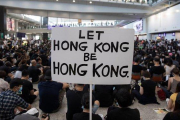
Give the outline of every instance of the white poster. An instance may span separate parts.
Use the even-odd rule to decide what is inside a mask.
[[[134,42],[134,30],[130,29],[106,28],[53,28],[52,30],[51,53],[52,51],[51,58],[51,62],[52,80],[63,82],[71,83],[92,84],[104,84],[108,85],[113,84],[130,84],[133,58]]]

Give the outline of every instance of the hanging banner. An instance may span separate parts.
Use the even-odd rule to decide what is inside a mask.
[[[63,82],[71,83],[92,84],[104,84],[108,85],[113,84],[130,84],[131,79],[132,63],[133,59],[134,41],[134,30],[130,29],[106,28],[52,28],[51,55],[51,62],[52,80]]]

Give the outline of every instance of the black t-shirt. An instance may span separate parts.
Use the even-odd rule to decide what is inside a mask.
[[[133,65],[132,70],[133,73],[140,73],[142,69],[143,68],[139,65]]]
[[[29,73],[29,77],[32,78],[32,82],[37,82],[39,80],[39,76],[41,73],[41,71],[37,68],[34,66],[30,66],[28,69]]]
[[[45,55],[40,55],[40,57],[42,60],[42,64],[43,66],[47,66],[47,61],[48,63],[47,56]]]
[[[1,65],[0,70],[2,70],[6,72],[6,76],[11,72],[10,68],[6,66],[2,66]]]
[[[67,112],[67,116],[65,117],[69,118],[66,120],[72,120],[74,114],[77,113],[81,113],[83,111],[81,101],[82,97],[84,93],[83,91],[78,91],[74,90],[76,91],[70,90],[68,90],[66,94],[67,100],[67,108],[68,106]]]
[[[117,108],[111,111],[107,114],[107,120],[140,120],[140,113],[138,109],[123,108]]]
[[[63,84],[61,83],[59,83],[55,81],[44,81],[46,82],[41,82],[38,84],[39,92],[39,96],[40,98],[39,103],[39,107],[43,112],[50,113],[54,111],[55,110],[57,110],[60,104],[59,105],[60,101],[59,97],[60,93],[60,90],[62,90]]]
[[[172,112],[168,112],[170,113],[167,113],[165,117],[164,116],[163,120],[180,120],[180,115],[178,115],[179,113],[177,115],[177,113],[173,115],[172,116]]]
[[[95,95],[96,99],[100,101],[100,106],[103,107],[108,107],[112,105],[114,100],[113,95],[113,86],[111,85],[96,85],[95,88]]]
[[[74,114],[73,119],[74,120],[89,120],[89,113],[81,112],[83,113],[78,113]],[[99,115],[95,114],[92,114],[92,120],[102,120],[102,119]]]
[[[33,90],[33,86],[31,82],[27,80],[23,80],[23,84],[22,95],[21,96],[25,101],[29,103],[29,101],[30,91]]]
[[[165,70],[163,66],[155,66],[151,67],[150,71],[151,75],[156,74],[160,75],[160,74],[164,75],[162,74],[165,73]]]
[[[144,90],[144,94],[142,95],[145,95],[147,97],[154,97],[155,96],[155,92],[156,84],[154,81],[150,80],[146,80],[144,81],[143,81],[141,86],[142,86]]]

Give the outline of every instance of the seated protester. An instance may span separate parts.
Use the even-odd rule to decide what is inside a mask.
[[[31,109],[31,105],[25,102],[22,98],[17,95],[17,94],[21,93],[22,84],[23,84],[21,79],[16,78],[12,80],[10,84],[10,90],[5,91],[0,94],[0,120],[12,120],[15,116],[14,112],[15,108],[20,107],[21,107],[28,110]]]
[[[155,103],[159,104],[157,101],[155,94],[157,90],[157,87],[155,82],[150,79],[151,76],[149,72],[148,71],[144,71],[143,74],[143,79],[146,81],[143,81],[140,87],[140,91],[136,90],[133,90],[133,93],[135,97],[140,101],[138,102],[145,105],[146,104]]]
[[[66,94],[67,100],[67,107],[68,107],[66,116],[67,120],[72,120],[74,114],[77,113],[81,113],[83,111],[81,101],[82,97],[85,92],[84,91],[84,86],[86,85],[82,84],[75,84],[75,90],[68,90]],[[99,101],[96,100],[92,109],[92,113],[93,111],[94,115],[99,107]]]
[[[31,56],[31,60],[36,60],[36,59],[39,55],[39,50],[35,50],[34,54]]]
[[[113,86],[111,85],[95,85],[95,97],[100,103],[100,107],[107,107],[112,106],[114,101],[113,94]]]
[[[147,64],[148,69],[150,70],[152,66],[153,68],[154,64],[153,59],[152,56]]]
[[[25,65],[21,65],[17,71],[15,73],[14,78],[21,78],[22,76],[22,71],[27,69],[27,66]]]
[[[36,60],[37,64],[36,67],[38,68],[42,67],[42,60],[39,56]]]
[[[84,93],[83,91],[84,87],[84,84],[76,84],[75,86],[75,90],[68,90],[66,94],[67,100],[67,108],[66,119],[68,120],[72,120],[74,114],[77,113],[81,113],[83,111],[81,101],[82,97]]]
[[[73,115],[73,120],[89,120],[89,108],[90,104],[89,106],[90,103],[89,98],[90,100],[90,96],[89,93],[85,93],[82,98],[81,102],[83,107],[84,108],[82,113],[77,113]],[[92,114],[92,120],[102,120],[102,119],[99,115],[95,114]],[[92,94],[92,104],[93,106],[95,102],[95,98]]]
[[[175,103],[178,93],[180,93],[180,81],[177,85],[175,93],[173,93],[170,97],[168,104],[168,109],[172,111],[174,111]]]
[[[9,89],[9,86],[8,81],[7,83],[4,79],[6,75],[6,72],[5,72],[1,70],[0,71],[0,93]]]
[[[171,112],[167,113],[163,120],[180,120],[180,92],[177,96],[176,94],[177,97],[176,97],[174,110]]]
[[[178,68],[179,68],[179,62],[177,61],[175,56],[174,55],[172,56],[173,64],[174,65]]]
[[[159,64],[160,60],[159,57],[155,57],[154,60],[154,66],[151,67],[149,72],[150,72],[152,78],[153,76],[154,75],[159,75],[163,77],[164,73],[165,75],[165,71],[164,67]]]
[[[52,81],[51,73],[51,69],[50,69],[46,71],[45,76],[46,81],[39,82],[38,86],[39,90],[39,96],[40,98],[39,103],[39,107],[43,112],[47,113],[51,113],[56,112],[60,109],[61,105],[64,95],[64,90],[62,89],[65,89],[69,87],[70,86],[66,83],[62,83],[54,81]]]
[[[42,64],[43,66],[47,66],[48,64],[48,57],[46,56],[44,51],[41,51],[41,53],[40,57],[42,60]]]
[[[133,74],[134,73],[141,73],[142,69],[142,68],[139,64],[141,59],[139,57],[135,57],[132,69]]]
[[[29,80],[28,82],[29,76],[29,74],[27,70],[23,70],[25,71],[22,71],[22,76],[21,80],[23,81],[23,85],[22,94],[20,96],[28,103],[32,104],[34,100],[35,100],[39,93],[38,91],[34,91],[33,86],[33,85]]]
[[[132,109],[127,107],[131,105],[132,105],[132,101],[130,92],[125,89],[121,88],[123,89],[118,90],[118,91],[115,96],[116,99],[119,106],[120,107],[109,107],[107,115],[107,119],[105,120],[140,120],[140,114],[138,109]]]
[[[179,69],[178,68],[174,68],[172,71],[173,77],[169,78],[168,82],[168,86],[167,91],[168,89],[167,93],[165,90],[166,94],[166,97],[169,98],[171,94],[175,93],[176,91],[177,84],[180,82]]]
[[[166,72],[166,74],[164,75],[168,76],[166,75],[170,76],[171,72],[175,67],[175,65],[173,65],[173,61],[170,59],[168,59],[164,67]]]
[[[6,62],[5,65],[0,67],[0,70],[2,70],[6,72],[5,82],[6,80],[9,84],[12,78],[13,79],[14,76],[13,75],[11,72],[11,63],[10,62]]]
[[[36,68],[36,66],[37,64],[35,60],[32,60],[31,63],[33,65],[28,68],[29,73],[29,77],[32,78],[32,82],[35,83],[39,82],[39,76],[42,72],[40,69]]]

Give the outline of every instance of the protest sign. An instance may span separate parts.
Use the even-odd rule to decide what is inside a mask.
[[[130,84],[131,79],[132,63],[133,59],[134,41],[134,30],[129,29],[107,28],[52,28],[51,55],[51,63],[52,79],[56,81],[63,82],[71,83],[92,84],[104,84],[108,85],[113,84]]]

